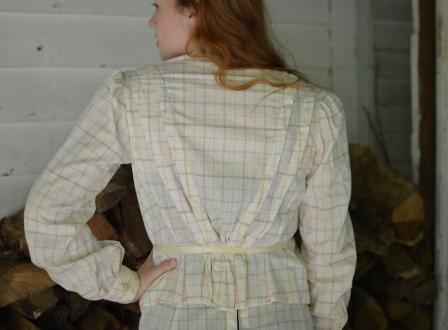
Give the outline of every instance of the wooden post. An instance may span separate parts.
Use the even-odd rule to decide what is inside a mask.
[[[436,27],[436,119],[436,180],[435,217],[435,274],[437,282],[438,294],[434,311],[434,329],[439,330],[448,329],[448,231],[448,118],[448,7],[448,0],[436,0],[436,6],[437,20],[433,23]],[[421,162],[425,162],[424,157]],[[427,1],[420,1],[423,3]]]

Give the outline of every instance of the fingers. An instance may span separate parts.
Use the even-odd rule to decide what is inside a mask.
[[[171,270],[176,267],[176,263],[175,259],[169,259],[165,260],[151,270],[154,272],[154,278],[156,278],[162,274],[166,272]]]
[[[168,271],[176,267],[176,260],[174,259],[167,259],[158,265],[158,267],[160,267],[163,272]]]
[[[142,272],[144,278],[149,278],[149,282],[151,282],[156,278],[162,274],[176,267],[176,259],[174,258],[170,258],[163,261],[156,265],[153,259],[153,250],[154,252],[153,248],[150,253],[141,268],[141,272]]]
[[[175,258],[172,258],[165,260],[156,266],[152,258],[152,250],[150,255],[142,266],[137,272],[139,276],[141,285],[139,292],[136,297],[133,301],[139,300],[146,290],[151,286],[152,282],[164,273],[168,272],[177,266]]]

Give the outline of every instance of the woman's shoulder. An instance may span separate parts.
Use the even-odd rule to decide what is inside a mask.
[[[149,80],[153,80],[160,71],[157,64],[147,64],[145,65],[139,66],[135,68],[129,69],[119,69],[121,72],[121,81],[122,87],[133,89],[137,91],[140,87],[148,85]]]
[[[183,56],[170,60],[159,63],[151,63],[143,65],[133,69],[122,70],[123,84],[133,86],[139,85],[150,80],[155,80],[166,74],[174,74],[177,76],[182,73],[191,76],[195,74],[205,74],[206,72],[203,63],[195,65],[192,60]],[[341,100],[338,94],[330,88],[312,83],[304,83],[299,87],[288,87],[296,89],[296,99],[298,103],[306,102],[330,103],[342,106]],[[211,70],[210,74],[213,74],[215,68],[210,68]]]
[[[312,104],[311,108],[316,112],[328,112],[339,113],[343,111],[343,104],[338,94],[333,90],[329,88],[312,84],[307,84],[306,86],[297,88],[297,92],[296,99],[299,106],[306,104]]]
[[[303,97],[305,97],[313,100],[314,101],[322,101],[326,99],[327,98],[339,98],[338,94],[333,90],[329,88],[315,84],[311,83],[307,83],[302,86],[297,88],[297,93]]]
[[[298,104],[297,108],[303,111],[309,111],[309,115],[314,118],[313,121],[318,122],[324,119],[324,120],[338,122],[345,117],[345,112],[343,104],[338,94],[333,89],[315,85],[310,85],[305,87],[297,89],[297,97],[296,99]]]

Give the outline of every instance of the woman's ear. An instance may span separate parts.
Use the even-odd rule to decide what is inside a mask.
[[[197,19],[197,15],[194,9],[192,8],[186,8],[185,11],[186,19],[187,17],[189,27],[192,28],[196,25]]]
[[[183,8],[184,14],[187,18],[192,18],[196,16],[196,12],[195,12],[194,8],[190,7],[185,7],[187,8]]]
[[[196,26],[197,17],[196,13],[193,8],[188,8],[184,7],[179,11],[182,26],[187,30],[190,31]]]

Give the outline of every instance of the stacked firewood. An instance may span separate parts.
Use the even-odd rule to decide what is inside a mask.
[[[423,233],[423,222],[432,219],[425,219],[423,202],[417,187],[375,157],[368,147],[350,144],[350,151],[353,185],[350,209],[357,247],[358,261],[349,308],[349,321],[344,329],[430,329],[435,286],[432,270],[432,249]],[[45,271],[31,264],[23,230],[23,211],[0,220],[0,329],[137,329],[140,316],[139,303],[123,305],[104,300],[91,302],[73,292],[67,291],[52,281]],[[87,223],[98,240],[119,240],[126,250],[123,263],[130,268],[136,270],[151,251],[152,245],[146,233],[136,195],[130,165],[122,165],[106,187],[96,198],[96,213]],[[298,244],[302,241],[298,231],[295,236]]]
[[[349,323],[346,328],[367,330],[398,329],[423,330],[432,329],[432,310],[436,292],[433,268],[433,252],[431,242],[424,234],[424,222],[434,220],[425,218],[425,207],[418,187],[380,160],[376,158],[368,147],[357,145],[350,145],[350,152],[352,176],[352,196],[349,209],[355,233],[358,260],[349,307]]]
[[[0,330],[5,329],[17,330],[24,329],[109,329],[137,329],[140,316],[140,311],[138,302],[124,305],[104,300],[96,301],[90,301],[73,292],[67,291],[52,281],[44,270],[37,267],[30,262],[29,254],[23,230],[23,210],[17,214],[0,220]],[[152,244],[148,238],[143,223],[132,178],[131,165],[122,165],[106,187],[96,198],[96,211],[94,215],[88,222],[89,227],[98,240],[119,240],[125,249],[124,264],[135,271],[143,263],[152,248]]]

